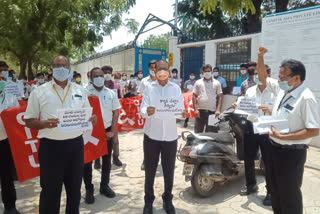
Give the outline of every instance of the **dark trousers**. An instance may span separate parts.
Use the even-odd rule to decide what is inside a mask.
[[[67,196],[66,214],[79,214],[79,208],[81,193],[81,187],[84,162],[84,144],[82,136],[73,139],[63,140],[52,140],[44,138],[40,139],[39,154],[38,152],[40,166],[40,184],[42,189],[41,192],[40,197],[39,214],[59,214],[62,187],[64,183]]]
[[[1,194],[2,200],[4,204],[5,209],[15,208],[16,196],[16,192],[14,184],[13,172],[14,168],[14,163],[8,139],[7,139],[0,141],[0,168],[1,190]]]
[[[177,148],[177,140],[169,142],[158,141],[151,139],[146,135],[144,135],[144,150],[145,172],[145,203],[153,203],[155,198],[154,193],[154,181],[160,155],[161,153],[161,163],[163,171],[164,180],[164,184],[165,184],[164,188],[163,201],[171,201],[173,197],[172,195],[172,191],[174,179],[175,160],[176,156]]]
[[[255,169],[255,160],[257,156],[260,147],[263,163],[264,161],[265,168],[265,172],[266,188],[269,194],[270,192],[270,169],[269,165],[271,157],[271,146],[269,140],[269,136],[267,135],[261,135],[250,133],[246,133],[244,136],[244,158],[245,168],[246,184],[247,188],[249,186],[256,185],[257,181],[256,182]]]
[[[303,214],[303,205],[301,189],[302,182],[303,180],[304,166],[306,159],[307,153],[306,149],[285,149],[276,147],[273,145],[270,146],[272,151],[270,169],[271,181],[271,185],[272,207],[274,211],[274,214]]]
[[[195,133],[202,133],[203,131],[208,132],[214,132],[215,130],[213,126],[209,126],[208,123],[208,119],[209,115],[215,114],[215,112],[207,110],[199,110],[200,116],[195,118],[195,128],[194,126]]]
[[[103,156],[102,159],[102,167],[101,172],[102,170],[101,177],[100,189],[106,187],[104,186],[108,186],[110,180],[111,164],[112,148],[113,142],[113,138],[107,140],[108,152],[108,154]],[[84,173],[83,177],[85,185],[86,190],[89,191],[93,191],[94,189],[94,187],[92,183],[92,162],[90,162],[84,165]],[[112,129],[107,127],[106,132],[108,132]]]

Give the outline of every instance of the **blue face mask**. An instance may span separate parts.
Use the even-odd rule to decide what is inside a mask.
[[[16,74],[13,74],[13,79],[16,79]]]
[[[97,77],[93,79],[93,83],[95,86],[100,88],[100,87],[104,86],[104,80],[105,82],[104,77]]]
[[[7,71],[2,71],[1,73],[4,75],[5,79],[8,79],[9,72]]]
[[[283,81],[279,82],[279,85],[280,89],[281,89],[286,93],[291,90],[292,90],[294,86],[290,86],[288,85],[288,81]]]
[[[45,82],[44,79],[38,79],[38,82],[41,84]]]
[[[62,67],[58,67],[60,68],[53,68],[53,77],[57,80],[61,82],[67,80],[69,76],[69,69]]]
[[[6,85],[6,81],[2,80],[0,80],[0,92],[4,91],[4,88],[5,90],[7,83]]]
[[[262,85],[261,80],[260,82],[259,78],[257,74],[255,75],[254,76],[254,82],[258,85]]]

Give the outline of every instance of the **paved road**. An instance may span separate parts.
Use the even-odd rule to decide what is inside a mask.
[[[95,205],[86,205],[83,199],[81,201],[81,213],[86,214],[100,213],[101,214],[138,214],[142,213],[143,203],[144,172],[139,169],[143,158],[142,151],[142,139],[143,135],[142,131],[138,130],[127,134],[120,134],[121,159],[124,163],[123,167],[113,167],[111,178],[111,185],[118,196],[113,199],[109,199],[102,196],[98,193],[99,190],[100,172],[94,169],[94,178],[96,201]],[[178,214],[251,214],[255,213],[264,214],[272,214],[271,209],[263,206],[261,202],[265,195],[264,178],[258,174],[259,192],[248,197],[242,197],[238,195],[238,191],[244,183],[243,173],[222,187],[218,188],[213,196],[209,198],[198,198],[192,189],[190,182],[185,182],[182,173],[183,162],[177,161],[176,163],[174,193],[174,202]],[[305,214],[320,214],[320,160],[320,149],[310,148],[308,154],[308,160],[306,164],[303,185],[304,206]],[[20,184],[16,183],[18,199],[17,206],[20,211],[24,214],[34,214],[38,213],[38,204],[40,188],[38,178]],[[155,183],[155,189],[156,199],[154,205],[155,214],[164,214],[161,197],[163,190],[163,180],[161,166],[159,166]],[[61,213],[64,213],[65,203],[65,194],[63,192],[61,208]],[[181,128],[182,122],[179,126],[179,133],[185,129]],[[2,204],[0,208],[0,213],[3,213]],[[190,129],[192,129],[192,123],[190,123]],[[85,193],[83,188],[82,197]],[[179,143],[183,143],[180,139]]]

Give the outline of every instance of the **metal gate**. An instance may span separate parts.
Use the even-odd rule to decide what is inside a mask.
[[[137,72],[140,70],[142,70],[145,77],[149,75],[149,67],[148,65],[151,60],[166,60],[167,55],[166,50],[158,49],[142,48],[136,47],[135,54],[135,72]]]
[[[240,74],[239,69],[240,71],[240,65],[244,63],[248,63],[250,61],[251,57],[251,39],[245,39],[247,40],[242,40],[234,41],[230,42],[220,43],[217,44],[216,55],[216,63],[217,67],[219,67],[221,72],[221,76],[225,78],[227,80],[229,88],[230,88],[236,85],[236,81]]]
[[[189,79],[189,75],[192,71],[193,72],[196,74],[196,79],[199,79],[200,75],[200,68],[203,66],[204,62],[204,52],[205,48],[204,46],[202,47],[198,47],[184,48],[180,51],[182,51],[181,56],[182,56],[181,67],[181,71],[183,72],[180,72],[181,78],[185,81]]]

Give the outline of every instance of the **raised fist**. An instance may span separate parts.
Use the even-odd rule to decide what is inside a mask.
[[[261,56],[265,56],[263,55],[269,51],[264,47],[259,47],[258,55]]]

